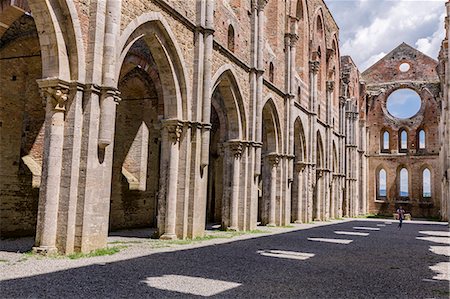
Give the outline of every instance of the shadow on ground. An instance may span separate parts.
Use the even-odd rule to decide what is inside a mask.
[[[433,279],[437,273],[429,267],[449,260],[448,256],[432,253],[429,246],[440,245],[430,241],[417,239],[420,231],[448,232],[448,228],[443,225],[405,224],[402,230],[398,230],[395,223],[381,227],[386,221],[353,221],[286,233],[172,252],[156,253],[143,257],[104,264],[98,264],[24,278],[0,281],[0,289],[3,297],[56,297],[60,298],[75,297],[115,297],[138,298],[197,297],[207,294],[217,298],[412,298],[448,298],[448,280]],[[333,231],[363,232],[353,227],[379,227],[380,231],[368,230],[369,236],[336,235]],[[308,238],[323,238],[345,240],[354,240],[349,244],[342,244],[308,241]],[[184,283],[192,283],[185,293],[172,291]],[[186,282],[186,277],[209,279],[200,281],[197,286],[195,280]],[[303,260],[294,258],[299,253],[310,257]],[[261,252],[275,252],[272,256],[262,255]],[[279,252],[289,253],[276,257]]]

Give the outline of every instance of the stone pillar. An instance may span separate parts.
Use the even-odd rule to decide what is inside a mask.
[[[179,152],[180,140],[183,124],[181,121],[174,119],[170,119],[163,121],[163,127],[167,132],[169,144],[169,161],[167,185],[166,200],[165,229],[164,228],[164,234],[159,238],[167,240],[172,240],[177,239],[176,231],[177,203],[178,177]]]
[[[55,79],[38,81],[46,108],[45,131],[45,144],[43,157],[42,178],[39,201],[37,227],[34,251],[40,253],[47,254],[57,252],[56,244],[58,213],[60,195],[64,133],[65,113],[68,100],[69,87],[68,83]]]
[[[313,191],[315,177],[313,174],[314,171],[315,173],[314,164],[310,163],[309,162],[306,169],[307,173],[308,174],[306,174],[308,182],[307,183],[307,192],[306,196],[307,202],[307,222],[309,222],[313,221],[313,205],[314,189]]]
[[[239,141],[229,141],[228,144],[230,152],[233,157],[233,167],[232,171],[233,171],[231,179],[231,185],[232,191],[231,189],[230,218],[230,225],[229,229],[237,231],[239,228],[239,192],[240,170],[240,166],[243,147],[242,143]]]
[[[310,101],[309,106],[310,114],[309,121],[310,119],[309,134],[309,161],[310,165],[309,174],[309,188],[310,192],[309,196],[311,201],[310,212],[311,221],[313,221],[316,215],[313,215],[313,202],[314,198],[317,194],[313,188],[317,188],[316,170],[315,167],[317,151],[316,129],[317,117],[317,77],[320,65],[319,61],[309,61],[310,73]]]
[[[256,113],[256,141],[260,143],[262,140],[262,112],[263,108],[261,104],[263,101],[263,87],[264,61],[264,50],[265,46],[264,35],[265,30],[264,20],[265,22],[264,9],[269,0],[255,0],[256,4],[257,16],[257,46],[256,48],[257,52],[256,59],[256,103],[255,107]],[[255,176],[259,176],[261,173],[261,148],[256,148],[255,167]]]
[[[270,181],[270,192],[269,211],[268,215],[269,220],[267,226],[276,226],[276,197],[277,175],[277,169],[279,161],[279,158],[277,154],[273,153],[272,153],[267,156],[267,160],[269,164],[271,170]]]
[[[303,223],[303,220],[305,216],[304,209],[303,196],[304,198],[303,190],[304,192],[303,186],[303,182],[304,176],[303,172],[305,171],[305,163],[301,162],[296,162],[295,165],[294,169],[296,176],[297,183],[296,185],[297,189],[296,191],[297,195],[296,202],[297,200],[296,209],[296,213],[294,223]]]
[[[332,104],[333,95],[335,84],[335,82],[333,81],[328,81],[326,82],[326,86],[327,94],[326,92],[327,100],[327,118],[326,120],[329,125],[331,122],[332,117],[331,116],[332,108],[331,110]]]
[[[203,89],[202,93],[203,97],[202,110],[202,117],[203,123],[208,124],[210,123],[211,106],[211,98],[212,94],[211,85],[211,71],[214,30],[214,21],[213,17],[214,13],[214,0],[206,0],[205,11],[205,19],[204,42],[203,85]],[[202,136],[201,159],[201,167],[203,168],[209,164],[210,129],[210,125],[203,125]]]
[[[322,211],[324,187],[323,180],[324,180],[323,176],[324,172],[323,169],[320,169],[316,170],[316,207],[317,207],[315,215],[313,215],[313,219],[321,220],[325,220],[321,217],[322,215]]]

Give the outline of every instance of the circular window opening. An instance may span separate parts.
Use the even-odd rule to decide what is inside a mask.
[[[406,63],[402,63],[399,67],[399,70],[402,72],[407,72],[410,68],[410,64]]]
[[[410,118],[418,113],[421,107],[421,99],[418,93],[411,89],[406,88],[402,89],[399,89],[390,94],[387,100],[387,109],[390,114],[395,117],[403,119]]]

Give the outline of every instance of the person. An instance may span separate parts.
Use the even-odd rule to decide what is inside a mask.
[[[399,229],[403,228],[402,227],[402,223],[404,219],[405,215],[405,210],[401,207],[403,206],[399,206],[399,207],[396,212],[397,212],[399,220],[398,230]]]

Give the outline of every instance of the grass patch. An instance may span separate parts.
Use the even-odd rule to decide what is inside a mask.
[[[143,241],[125,241],[115,240],[117,241],[108,242],[108,244],[136,244],[143,243]]]
[[[434,295],[442,296],[444,297],[448,297],[450,295],[450,291],[444,290],[436,290],[436,289],[432,291]]]
[[[275,228],[293,228],[296,226],[290,225],[287,225],[283,226],[275,226]]]
[[[92,251],[88,253],[84,253],[78,252],[68,255],[67,254],[67,258],[72,259],[76,259],[93,257],[104,256],[112,255],[116,253],[120,252],[120,250],[126,248],[126,246],[115,246],[111,247],[103,248]]]
[[[0,259],[0,263],[6,263],[10,261],[5,259]]]
[[[170,247],[173,245],[187,245],[215,239],[230,239],[234,237],[251,234],[262,234],[271,232],[267,231],[255,229],[256,230],[244,231],[233,231],[217,230],[208,232],[202,237],[198,237],[191,239],[190,238],[181,240],[150,240],[145,244],[152,248],[159,248]]]

